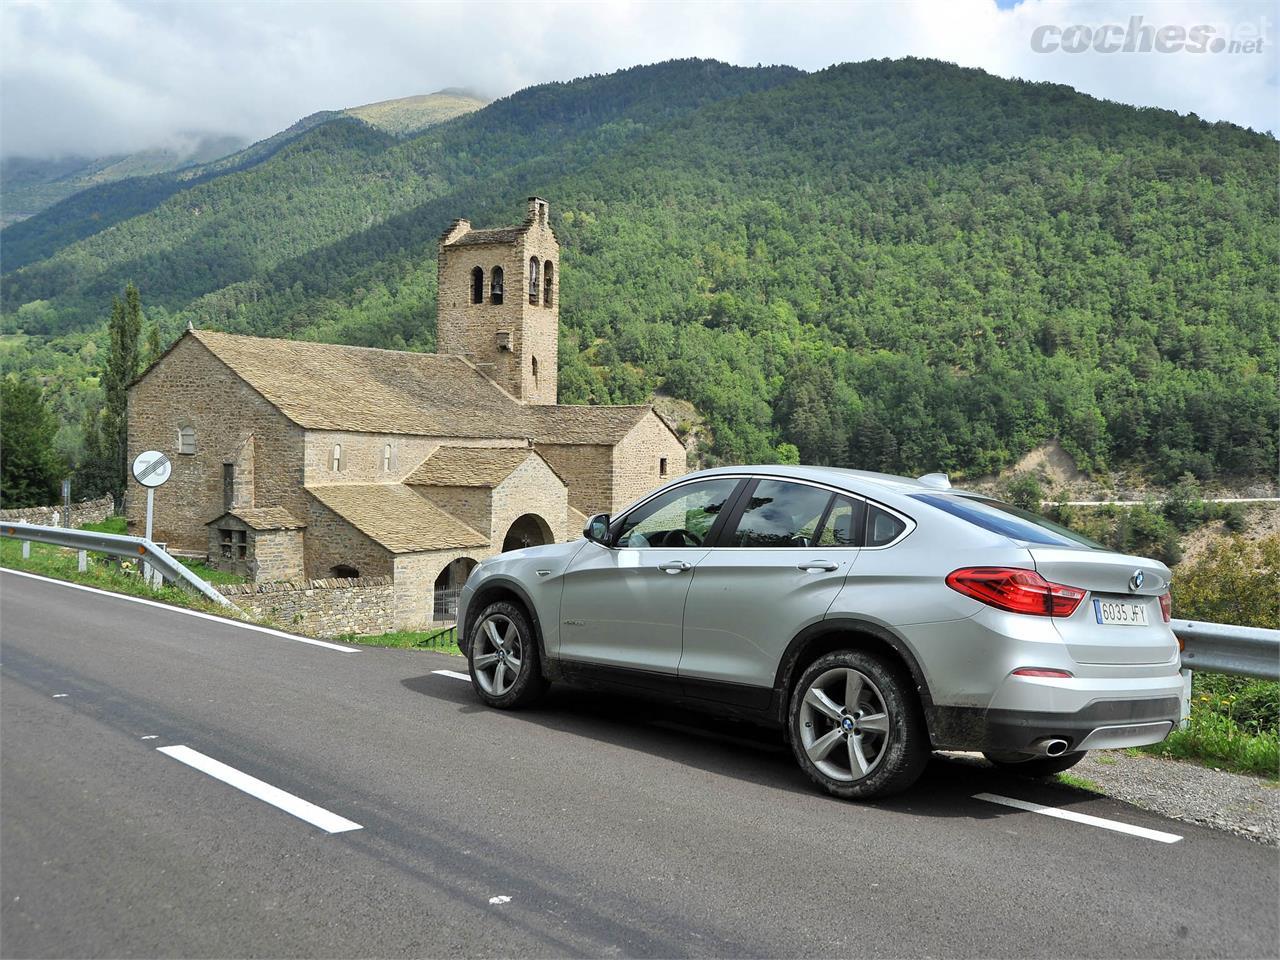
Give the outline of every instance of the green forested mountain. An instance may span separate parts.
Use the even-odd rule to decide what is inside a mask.
[[[0,159],[0,224],[6,225],[26,218],[73,194],[100,184],[175,170],[212,161],[242,149],[246,142],[232,135],[189,134],[178,137],[179,142],[169,147],[159,147],[130,153],[95,157],[65,156],[50,159],[17,156]]]
[[[1056,435],[1088,467],[1134,462],[1163,477],[1272,473],[1277,456],[1277,218],[1273,202],[1276,140],[1237,127],[1097,101],[1060,86],[1014,82],[928,60],[848,64],[816,73],[682,61],[530,89],[405,140],[343,116],[315,123],[251,165],[189,182],[98,229],[68,216],[62,244],[41,215],[0,233],[7,269],[14,230],[22,266],[3,276],[6,365],[47,375],[64,412],[91,386],[94,349],[112,295],[132,280],[169,337],[186,321],[236,331],[417,349],[434,345],[435,238],[454,216],[486,226],[519,218],[525,194],[549,197],[562,251],[562,398],[570,402],[639,400],[656,388],[693,402],[707,419],[714,458],[730,461],[791,456],[868,468],[980,472],[996,468]]]

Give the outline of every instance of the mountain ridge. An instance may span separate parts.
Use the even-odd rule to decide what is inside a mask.
[[[1270,181],[1275,140],[1237,127],[1096,100],[1061,86],[1011,81],[933,61],[909,59],[839,65],[817,73],[683,61],[532,88],[409,138],[389,137],[346,118],[316,125],[253,168],[182,193],[147,213],[3,279],[6,329],[66,340],[64,347],[43,346],[46,366],[81,342],[113,291],[132,278],[170,337],[185,320],[233,331],[415,349],[433,348],[435,236],[456,215],[485,226],[510,220],[529,192],[549,197],[562,246],[562,394],[567,401],[636,402],[657,388],[696,405],[716,443],[709,457],[732,461],[786,457],[895,470],[994,471],[1056,435],[1085,468],[1145,459],[1162,476],[1260,473],[1274,460],[1277,407],[1270,385],[1276,367],[1275,212],[1253,201]]]

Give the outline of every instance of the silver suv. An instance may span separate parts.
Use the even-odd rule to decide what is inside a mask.
[[[702,470],[669,483],[615,516],[592,516],[580,540],[504,553],[480,564],[468,579],[459,602],[458,632],[479,698],[492,707],[515,708],[534,702],[552,681],[610,686],[783,725],[799,765],[819,786],[842,798],[865,798],[905,789],[919,776],[932,749],[983,751],[992,762],[1035,776],[1065,770],[1091,750],[1160,742],[1180,718],[1184,693],[1177,641],[1170,629],[1169,569],[1157,561],[1120,555],[1025,510],[976,494],[953,490],[942,474],[916,480],[833,468],[760,466]]]

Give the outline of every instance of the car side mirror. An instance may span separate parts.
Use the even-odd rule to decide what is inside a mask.
[[[590,517],[583,531],[584,538],[605,546],[610,546],[609,541],[610,519],[609,514],[602,513]]]

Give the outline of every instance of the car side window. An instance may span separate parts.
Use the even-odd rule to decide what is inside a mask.
[[[679,486],[651,500],[624,517],[615,545],[620,548],[673,547],[696,547],[702,544],[739,483],[738,478],[718,478]]]
[[[844,547],[853,547],[858,546],[863,528],[865,505],[862,501],[837,496],[817,542],[817,546]]]
[[[876,506],[872,505],[868,516],[866,546],[873,547],[886,545],[896,539],[905,528],[906,524],[899,518]]]
[[[722,542],[728,547],[806,547],[814,544],[818,526],[832,497],[830,492],[808,485],[769,479],[759,480],[751,493],[732,534]]]

